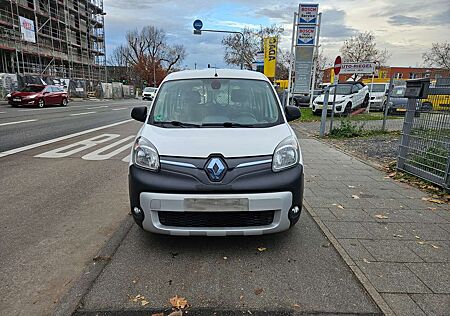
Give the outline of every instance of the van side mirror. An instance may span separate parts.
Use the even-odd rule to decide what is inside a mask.
[[[286,118],[288,122],[298,119],[301,117],[301,112],[299,108],[295,106],[286,106],[285,108]]]
[[[147,108],[146,106],[143,106],[139,107],[135,107],[132,109],[131,116],[134,119],[141,122],[145,122],[147,115]]]

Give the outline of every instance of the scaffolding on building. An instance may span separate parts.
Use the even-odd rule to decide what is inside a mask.
[[[84,80],[90,83],[91,91],[97,82],[107,82],[104,22],[103,0],[0,0],[0,73],[13,73],[23,76],[29,75],[44,78],[65,78],[75,80]],[[28,23],[28,27],[34,32],[31,39],[24,36],[23,27],[28,28],[24,23]],[[34,27],[32,23],[26,22],[32,20]]]

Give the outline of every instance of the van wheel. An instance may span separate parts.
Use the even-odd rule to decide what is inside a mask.
[[[352,104],[351,102],[348,102],[345,107],[343,114],[346,116],[350,116],[351,112]]]
[[[40,99],[38,102],[38,107],[41,108],[45,107],[45,103],[43,99]]]

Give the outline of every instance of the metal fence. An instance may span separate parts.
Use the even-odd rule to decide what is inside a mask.
[[[434,183],[448,190],[450,189],[450,87],[435,87],[429,89],[429,94],[426,99],[418,100],[413,99],[409,100],[404,122],[398,160],[398,169],[402,170]]]

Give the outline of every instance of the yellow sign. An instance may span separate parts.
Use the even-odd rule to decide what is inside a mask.
[[[277,44],[278,40],[277,37],[270,37],[264,39],[264,74],[269,78],[274,78],[275,76],[276,63],[277,49]]]

